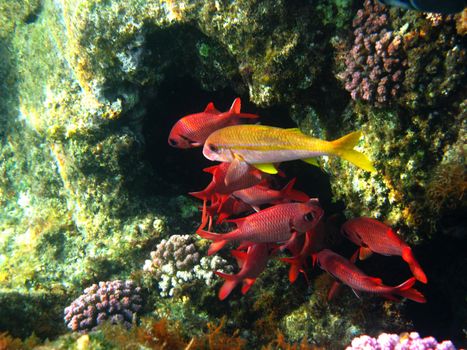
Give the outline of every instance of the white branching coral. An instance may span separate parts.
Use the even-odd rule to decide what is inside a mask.
[[[198,281],[207,286],[213,285],[215,279],[213,271],[218,270],[228,272],[232,271],[232,267],[228,265],[227,261],[218,256],[210,257],[202,257],[194,243],[196,239],[191,235],[173,235],[168,239],[164,239],[157,245],[156,250],[150,253],[151,259],[145,261],[143,269],[149,276],[157,281],[161,296],[167,297],[176,294],[186,287],[191,286],[196,286]]]

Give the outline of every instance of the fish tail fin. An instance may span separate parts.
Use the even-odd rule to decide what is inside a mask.
[[[215,242],[220,241],[224,239],[223,237],[224,235],[222,234],[210,232],[202,229],[198,229],[196,232],[199,236],[206,239],[211,240]]]
[[[357,144],[359,140],[362,135],[362,131],[355,131],[340,138],[331,142],[335,151],[335,154],[340,157],[365,170],[372,172],[376,172],[376,170],[367,156],[360,152],[353,149]]]
[[[216,253],[224,247],[228,241],[226,240],[220,240],[222,241],[212,242],[208,250],[207,255],[210,256]]]
[[[207,255],[213,255],[224,247],[228,241],[228,240],[224,239],[223,234],[214,233],[199,229],[195,232],[201,237],[213,241],[209,247]]]
[[[420,303],[425,303],[426,299],[423,294],[414,288],[412,288],[416,281],[416,278],[412,277],[398,286],[394,287],[394,293],[401,296]]]
[[[427,278],[424,272],[419,264],[415,258],[412,251],[410,247],[404,247],[402,251],[402,256],[403,260],[407,262],[415,278],[421,282],[426,284],[427,282]]]
[[[224,279],[225,281],[221,288],[220,289],[218,295],[219,299],[222,300],[226,299],[228,296],[236,286],[238,284],[238,280],[235,275],[231,275],[227,274],[217,271],[215,271],[215,274]]]

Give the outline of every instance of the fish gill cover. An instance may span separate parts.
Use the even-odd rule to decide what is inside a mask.
[[[148,334],[167,335],[178,346],[186,346],[195,336],[209,344],[225,344],[238,349],[246,338],[249,347],[284,346],[285,340],[342,349],[357,335],[414,330],[464,346],[467,309],[465,302],[465,223],[465,25],[466,11],[449,16],[382,6],[375,17],[385,13],[388,21],[374,33],[381,39],[383,29],[402,39],[397,52],[407,62],[395,96],[391,95],[392,84],[386,85],[385,103],[352,97],[341,78],[356,40],[355,31],[367,22],[357,20],[361,9],[365,15],[377,4],[359,1],[187,1],[0,0],[0,211],[0,322],[1,344],[17,344],[32,333],[43,339],[57,339],[45,347],[98,346],[119,347],[118,339],[156,345]],[[294,162],[280,166],[289,178],[297,176],[295,188],[319,199],[329,219],[328,230],[336,231],[343,219],[331,214],[344,212],[347,218],[367,216],[389,224],[411,246],[430,283],[416,286],[427,298],[427,304],[389,302],[363,295],[360,300],[346,287],[330,304],[323,301],[333,280],[316,269],[307,276],[311,287],[301,273],[292,286],[287,277],[289,265],[274,258],[244,297],[236,290],[222,303],[216,295],[223,281],[216,277],[207,285],[193,273],[183,270],[175,279],[178,292],[171,298],[160,295],[159,280],[146,275],[142,267],[163,240],[194,233],[199,224],[198,202],[185,194],[205,187],[212,177],[200,171],[209,164],[197,150],[186,156],[166,144],[170,128],[181,116],[202,111],[211,100],[220,111],[228,111],[235,96],[241,96],[245,112],[260,114],[263,124],[290,128],[298,125],[303,132],[330,141],[359,129],[365,136],[357,148],[372,160],[377,174],[368,173],[334,157],[319,160],[323,171]],[[62,311],[87,288],[102,281],[131,280],[143,287],[142,324],[127,331],[105,327],[86,336],[67,334]],[[374,256],[358,263],[367,275],[381,276],[387,285],[396,285],[412,274],[402,258]],[[335,232],[326,243],[348,258],[356,248]],[[365,60],[358,68],[362,79],[374,69]],[[195,243],[202,260],[208,246],[198,239]],[[220,253],[230,266],[237,264],[228,253]],[[375,98],[380,83],[371,82]],[[187,285],[177,287],[188,272]],[[359,50],[356,58],[372,56]],[[206,264],[193,271],[209,271]],[[274,184],[276,191],[286,183]],[[177,266],[170,258],[166,265]]]

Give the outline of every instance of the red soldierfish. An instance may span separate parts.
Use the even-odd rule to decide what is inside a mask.
[[[203,190],[199,192],[190,192],[190,195],[203,200],[210,200],[217,195],[229,195],[235,191],[253,186],[259,183],[263,180],[267,178],[267,175],[254,168],[250,167],[241,175],[227,185],[225,180],[227,171],[229,167],[229,163],[221,163],[221,164],[203,169],[204,171],[212,174],[213,176],[211,183]]]
[[[381,279],[373,277],[367,275],[348,260],[328,249],[324,249],[315,255],[315,257],[319,263],[320,267],[332,275],[343,283],[349,286],[354,290],[379,294],[391,300],[399,300],[393,295],[398,295],[420,303],[425,303],[426,299],[420,292],[412,287],[417,280],[413,277],[398,286],[393,287],[384,285]]]
[[[233,192],[232,196],[253,207],[258,212],[260,206],[266,204],[278,204],[292,201],[305,202],[309,200],[309,196],[302,192],[293,189],[296,179],[294,178],[281,190],[275,190],[262,185],[257,185],[244,189]]]
[[[341,228],[342,234],[360,247],[360,259],[364,259],[372,252],[378,253],[384,255],[395,255],[402,256],[403,260],[407,262],[415,278],[423,283],[427,283],[427,277],[416,260],[410,247],[388,226],[383,223],[373,219],[365,217],[360,217],[346,221]]]
[[[289,281],[293,284],[297,279],[301,271],[304,275],[308,282],[305,270],[307,266],[307,261],[311,256],[314,253],[322,249],[324,243],[325,229],[325,225],[323,221],[320,221],[315,228],[305,233],[305,235],[300,236],[301,239],[288,247],[293,256],[292,257],[280,258],[280,260],[291,264],[289,270]]]
[[[306,203],[291,203],[279,204],[250,215],[244,218],[229,220],[237,225],[236,229],[228,233],[222,234],[209,232],[199,229],[196,232],[202,237],[213,241],[208,251],[208,255],[212,255],[221,249],[228,241],[246,241],[256,243],[293,242],[298,235],[314,228],[321,218],[323,214],[323,210],[316,200],[311,200]]]
[[[168,141],[171,146],[178,148],[192,148],[202,146],[209,135],[213,132],[224,127],[238,124],[241,118],[253,119],[260,117],[257,115],[240,112],[241,106],[241,102],[240,98],[236,98],[233,103],[229,111],[223,113],[217,110],[212,102],[209,103],[203,112],[189,115],[184,117],[177,121],[170,132]]]
[[[237,274],[231,275],[216,271],[215,273],[224,279],[225,281],[219,292],[218,296],[220,300],[224,300],[239,283],[243,281],[243,285],[241,291],[243,295],[249,290],[254,283],[256,279],[265,269],[270,255],[270,244],[264,243],[262,244],[253,244],[248,247],[247,252],[243,252],[238,250],[232,250],[231,253],[237,260],[240,270]]]

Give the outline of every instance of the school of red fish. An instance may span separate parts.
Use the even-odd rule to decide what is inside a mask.
[[[171,146],[178,148],[191,148],[203,146],[203,153],[207,159],[222,162],[203,170],[212,175],[212,180],[203,191],[189,193],[203,201],[201,223],[196,234],[212,242],[207,255],[215,254],[230,242],[239,245],[229,253],[237,260],[239,271],[235,274],[215,273],[225,281],[218,294],[220,300],[226,299],[235,287],[240,284],[242,294],[246,293],[265,269],[269,260],[281,254],[290,254],[279,259],[290,264],[289,279],[291,283],[295,282],[301,273],[307,278],[306,269],[311,261],[313,266],[317,264],[336,279],[328,294],[328,299],[332,298],[341,283],[351,287],[355,293],[366,292],[377,294],[392,300],[397,300],[402,297],[421,303],[426,302],[425,296],[413,287],[416,280],[427,284],[427,278],[408,245],[386,224],[371,218],[361,217],[348,220],[341,227],[341,234],[359,247],[351,258],[347,259],[326,248],[325,240],[326,232],[323,210],[318,200],[294,188],[295,179],[290,180],[282,189],[274,189],[275,176],[286,177],[278,168],[281,162],[299,159],[317,166],[316,157],[324,155],[340,157],[367,171],[376,172],[368,157],[354,149],[362,134],[358,130],[333,141],[320,140],[301,133],[298,129],[285,129],[253,124],[242,125],[242,121],[255,120],[259,115],[240,112],[241,106],[240,98],[236,98],[229,111],[219,112],[211,101],[203,112],[189,115],[178,120],[171,130],[168,141]],[[356,260],[368,258],[372,253],[402,256],[414,276],[397,286],[384,285],[380,278],[368,276],[356,266]],[[227,233],[211,232],[213,226],[224,222],[233,223],[236,227]]]

